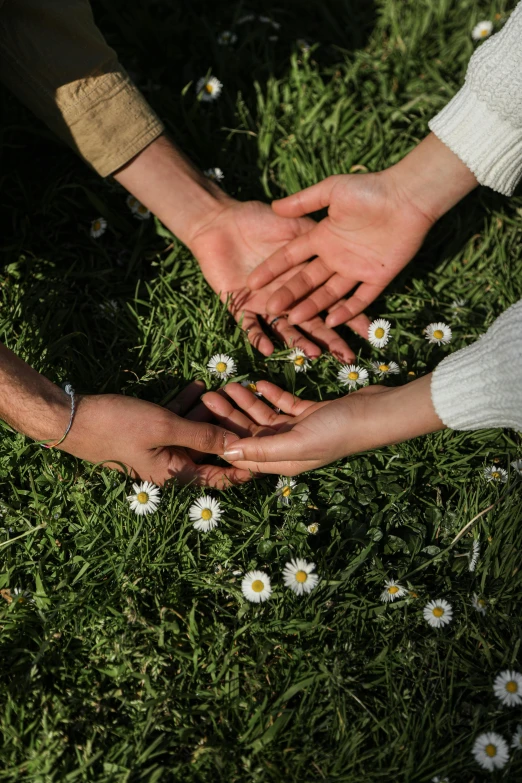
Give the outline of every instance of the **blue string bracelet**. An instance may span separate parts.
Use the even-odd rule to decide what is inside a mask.
[[[63,386],[64,392],[70,397],[71,401],[71,406],[70,419],[67,427],[64,434],[60,440],[53,444],[42,444],[45,448],[50,449],[54,448],[62,444],[65,439],[69,433],[71,429],[73,422],[76,410],[76,395],[74,389],[70,383],[65,383]]]

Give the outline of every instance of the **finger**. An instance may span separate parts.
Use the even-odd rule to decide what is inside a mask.
[[[322,311],[325,310],[337,302],[340,298],[350,291],[357,285],[359,281],[352,279],[345,278],[338,274],[334,274],[325,284],[313,291],[313,293],[291,310],[288,315],[288,322],[291,324],[300,324],[305,321],[310,319]],[[290,287],[292,280],[287,285]]]
[[[349,297],[343,305],[333,311],[327,316],[326,321],[328,326],[333,327],[351,320],[361,313],[381,294],[385,287],[373,285],[366,283],[362,283],[351,297]]]
[[[259,428],[257,424],[242,411],[235,408],[227,398],[212,392],[205,395],[204,399],[204,403],[223,426],[242,437],[249,437],[255,434]]]
[[[231,307],[231,311],[237,323],[240,323],[242,328],[246,333],[250,343],[265,356],[270,356],[273,352],[274,346],[269,337],[265,334],[260,325],[257,315],[249,311],[238,311],[234,313]]]
[[[280,421],[282,417],[262,400],[247,389],[236,383],[230,383],[224,389],[225,393],[258,425],[265,427],[271,427]]]
[[[271,462],[297,461],[302,459],[303,455],[312,444],[308,444],[302,434],[297,434],[293,429],[289,431],[265,437],[256,437],[239,440],[231,448],[227,448],[224,454],[225,459],[235,463],[251,462],[258,463],[262,470],[262,463]]]
[[[162,436],[156,441],[155,446],[181,446],[201,452],[222,455],[226,447],[238,439],[237,435],[211,423],[201,422],[195,422],[171,414],[172,419],[165,428]]]
[[[270,256],[262,263],[253,270],[248,277],[246,283],[249,289],[255,290],[263,287],[277,277],[298,264],[311,258],[314,254],[311,242],[313,232],[313,228],[312,231],[306,233],[292,240]]]
[[[291,416],[299,416],[312,406],[317,405],[313,401],[303,400],[296,396],[282,389],[276,385],[268,381],[260,381],[255,384],[266,399],[282,412]],[[224,388],[227,391],[236,384],[230,384]]]
[[[300,331],[293,326],[289,326],[286,317],[283,316],[274,324],[271,327],[274,331],[288,347],[298,347],[302,349],[308,358],[314,359],[319,357],[322,352],[320,348]]]
[[[270,296],[266,306],[267,312],[277,314],[284,312],[290,308],[294,302],[302,298],[320,286],[332,277],[332,272],[319,257],[299,271],[282,285],[278,289],[275,293]]]
[[[201,381],[197,380],[190,383],[169,403],[166,406],[169,410],[178,415],[182,416],[192,408],[205,390],[205,384]]]
[[[202,486],[206,486],[221,489],[226,489],[232,486],[239,485],[249,481],[256,477],[257,473],[248,469],[244,469],[234,466],[228,467],[205,465],[196,466],[194,484]]]
[[[346,325],[350,327],[354,332],[358,334],[363,338],[367,340],[368,338],[368,332],[370,324],[370,319],[363,313],[362,313],[353,319],[349,320]]]
[[[324,347],[334,356],[340,360],[346,362],[352,362],[355,358],[355,354],[346,341],[334,330],[327,327],[322,319],[318,316],[308,321],[304,322],[299,327],[313,338],[314,342],[318,343]]]
[[[278,214],[285,217],[299,217],[317,211],[326,207],[330,204],[331,193],[335,183],[335,177],[329,177],[324,180],[314,185],[292,195],[276,201],[272,202],[272,208]]]

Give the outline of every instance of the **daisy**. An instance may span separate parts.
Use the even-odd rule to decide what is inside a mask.
[[[380,599],[384,603],[392,602],[404,596],[408,592],[407,589],[402,586],[393,580],[385,580],[385,588],[381,594]]]
[[[310,367],[306,354],[301,349],[297,348],[289,353],[287,357],[288,361],[292,361],[296,372],[307,372]]]
[[[231,31],[227,30],[220,33],[217,39],[218,44],[224,46],[231,46],[237,42],[237,35]]]
[[[504,767],[509,758],[509,753],[507,744],[502,736],[494,732],[487,732],[478,736],[473,746],[472,753],[478,764],[489,771],[493,771]]]
[[[270,596],[272,591],[270,579],[265,572],[254,570],[247,573],[242,580],[241,587],[243,594],[248,601],[255,603],[260,603],[266,601]]]
[[[286,505],[290,505],[290,498],[294,488],[297,483],[294,479],[285,477],[280,477],[277,483],[276,488],[276,493],[280,498],[281,502]]]
[[[189,517],[192,522],[195,529],[202,532],[207,532],[216,527],[223,513],[220,508],[220,502],[207,495],[194,502],[189,509]]]
[[[313,572],[315,568],[315,563],[309,563],[303,559],[297,558],[286,563],[283,573],[283,579],[285,586],[290,588],[296,595],[301,595],[311,592],[317,585],[319,581],[318,575]]]
[[[359,366],[353,365],[343,365],[339,371],[337,377],[340,383],[350,388],[354,388],[358,385],[366,385],[369,376],[367,370]]]
[[[449,326],[442,322],[436,322],[428,325],[424,330],[425,338],[432,344],[447,344],[451,341],[452,335],[452,331]]]
[[[522,477],[522,459],[518,459],[511,462],[511,466],[513,470],[520,474]]]
[[[458,298],[454,300],[453,301],[450,306],[453,311],[457,311],[466,306],[467,302],[467,300],[463,298]]]
[[[380,377],[393,374],[398,374],[400,371],[398,364],[393,361],[386,362],[372,361],[372,371]]]
[[[314,522],[307,526],[307,530],[309,534],[314,535],[318,534],[320,527],[319,523],[315,522]]]
[[[468,554],[469,564],[469,571],[472,572],[476,569],[476,566],[479,558],[480,550],[480,543],[476,540],[474,540],[471,548]]]
[[[241,382],[241,386],[248,389],[256,396],[258,397],[262,397],[262,393],[258,391],[257,386],[255,382],[248,380],[246,380]]]
[[[140,484],[134,482],[133,486],[134,494],[126,497],[130,504],[130,509],[138,515],[144,515],[155,512],[160,502],[160,491],[158,487],[150,482],[146,481]]]
[[[423,612],[424,619],[428,622],[430,626],[437,628],[441,627],[451,622],[453,613],[451,605],[443,599],[437,599],[429,602],[424,609]]]
[[[222,170],[217,167],[213,167],[215,168],[210,168],[204,171],[204,175],[213,181],[218,182],[222,181],[224,178],[224,174]]]
[[[512,738],[511,747],[516,750],[522,750],[522,724],[519,724]]]
[[[449,783],[449,779],[446,777],[443,778],[438,776],[434,776],[436,777],[432,778],[432,783]]]
[[[196,86],[196,90],[199,100],[206,102],[212,101],[217,99],[221,93],[223,86],[219,79],[213,76],[209,77],[203,77],[199,79]]]
[[[93,238],[98,238],[102,236],[105,232],[107,227],[107,222],[105,218],[100,217],[92,221],[90,231],[90,236]]]
[[[236,372],[236,366],[234,360],[226,354],[215,354],[210,360],[207,365],[207,369],[221,379],[225,380]]]
[[[507,483],[508,478],[508,474],[506,470],[497,466],[493,465],[494,466],[489,466],[484,469],[484,477],[487,482]]]
[[[484,598],[479,598],[475,592],[472,598],[472,605],[475,610],[484,615],[486,614],[487,610],[487,604]]]
[[[388,342],[391,329],[391,323],[385,319],[377,319],[370,324],[368,331],[368,339],[371,344],[372,345],[377,348],[383,348]]]
[[[302,53],[306,53],[310,51],[311,47],[311,44],[304,39],[297,39],[296,43],[298,48],[300,49]]]
[[[517,706],[522,704],[522,674],[514,671],[506,670],[498,675],[495,680],[493,686],[494,693],[501,701],[505,706]]]
[[[151,214],[150,210],[146,206],[139,202],[138,202],[137,206],[133,210],[133,216],[137,219],[142,221],[150,219]]]
[[[490,20],[486,20],[478,23],[473,29],[471,33],[472,38],[477,41],[489,37],[493,29],[493,24]]]
[[[29,591],[18,588],[14,588],[12,592],[12,600],[13,600],[19,603],[26,603],[30,596],[31,595]],[[31,599],[30,603],[35,603]]]
[[[126,199],[126,203],[131,212],[134,213],[137,209],[140,204],[139,200],[136,198],[131,194],[129,194]]]

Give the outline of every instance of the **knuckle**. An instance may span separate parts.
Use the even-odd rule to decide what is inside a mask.
[[[199,451],[206,452],[211,451],[214,446],[216,441],[215,432],[212,426],[203,424],[199,427],[195,436],[195,443],[194,448]]]

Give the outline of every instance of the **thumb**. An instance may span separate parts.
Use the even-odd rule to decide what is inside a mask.
[[[217,454],[222,455],[225,450],[232,447],[234,442],[239,439],[236,434],[213,424],[205,422],[197,422],[175,416],[172,425],[162,438],[162,442],[155,444],[159,446],[180,446],[190,448],[199,452]]]
[[[320,182],[310,187],[285,198],[272,202],[272,209],[279,215],[285,217],[299,217],[309,213],[317,211],[326,207],[330,204],[331,193],[335,184],[335,176],[331,176]]]
[[[235,462],[245,461],[250,462],[275,462],[299,460],[303,460],[303,438],[291,431],[268,436],[263,437],[238,439],[231,447],[227,447],[223,455],[228,461]]]

